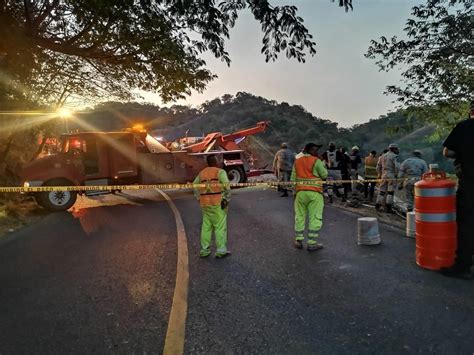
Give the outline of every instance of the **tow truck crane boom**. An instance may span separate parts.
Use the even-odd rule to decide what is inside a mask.
[[[224,135],[220,132],[216,132],[210,133],[205,137],[203,141],[187,146],[184,148],[186,151],[194,153],[205,152],[208,147],[212,145],[214,147],[220,147],[224,150],[235,150],[239,149],[238,145],[235,142],[236,139],[264,132],[269,125],[271,121],[260,121],[253,127],[248,128],[232,133]]]

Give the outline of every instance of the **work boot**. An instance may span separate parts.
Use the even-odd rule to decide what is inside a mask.
[[[307,250],[310,251],[314,251],[319,250],[324,248],[324,246],[323,245],[319,243],[314,243],[316,244],[308,244],[307,246]]]
[[[288,197],[289,196],[287,191],[284,191],[283,194],[280,195],[280,197]]]
[[[382,205],[380,203],[376,203],[375,206],[375,208],[377,212],[381,212],[382,210]]]
[[[209,256],[211,253],[211,251],[209,250],[201,250],[200,252],[200,256],[201,258],[205,258]]]
[[[459,266],[455,264],[454,266],[442,268],[438,271],[443,275],[449,277],[467,280],[469,280],[473,278],[473,276],[470,270],[470,268],[462,267]]]
[[[386,213],[392,214],[394,213],[392,205],[387,204],[386,207]]]
[[[230,255],[231,253],[232,252],[228,251],[224,253],[217,253],[216,251],[215,257],[219,259],[224,258]]]
[[[294,247],[297,249],[301,249],[303,248],[303,244],[301,240],[295,240],[294,243]]]
[[[333,195],[329,196],[329,203],[333,203],[333,196],[331,196]]]

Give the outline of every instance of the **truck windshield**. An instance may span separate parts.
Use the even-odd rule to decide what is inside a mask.
[[[85,146],[85,142],[78,137],[64,137],[61,144],[61,152],[64,153],[75,153],[84,152],[86,148]]]
[[[69,149],[69,142],[68,138],[63,138],[60,143],[60,152],[63,153],[67,153]]]

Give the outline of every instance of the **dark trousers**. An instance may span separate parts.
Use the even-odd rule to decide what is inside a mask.
[[[279,181],[282,182],[289,182],[291,177],[291,171],[280,170],[279,173]],[[286,194],[288,191],[288,186],[281,186],[279,190],[280,191]]]
[[[369,195],[371,199],[373,198],[375,189],[375,182],[364,182],[364,195],[366,199]]]
[[[470,268],[473,264],[472,259],[474,252],[474,178],[466,179],[461,178],[459,181],[459,186],[457,192],[457,240],[456,265],[462,268]]]
[[[343,183],[344,190],[344,194],[346,197],[351,190],[351,184],[350,182],[348,183]],[[350,180],[350,175],[349,171],[345,170],[342,170],[342,180]]]

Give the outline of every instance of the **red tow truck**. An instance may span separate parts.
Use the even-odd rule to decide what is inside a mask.
[[[217,132],[209,134],[197,143],[182,146],[177,150],[170,150],[166,146],[143,130],[128,129],[122,132],[85,132],[66,134],[61,137],[61,146],[58,153],[44,156],[33,161],[24,167],[21,175],[24,187],[35,186],[95,186],[174,183],[190,183],[206,165],[206,156],[217,155],[231,182],[245,182],[250,169],[242,150],[237,146],[236,139],[265,131],[270,122],[262,121],[254,127],[227,135]],[[78,194],[92,195],[106,193],[110,191],[54,191],[33,193],[37,203],[46,209],[52,211],[64,211],[73,206]],[[252,175],[257,174],[253,170]]]

